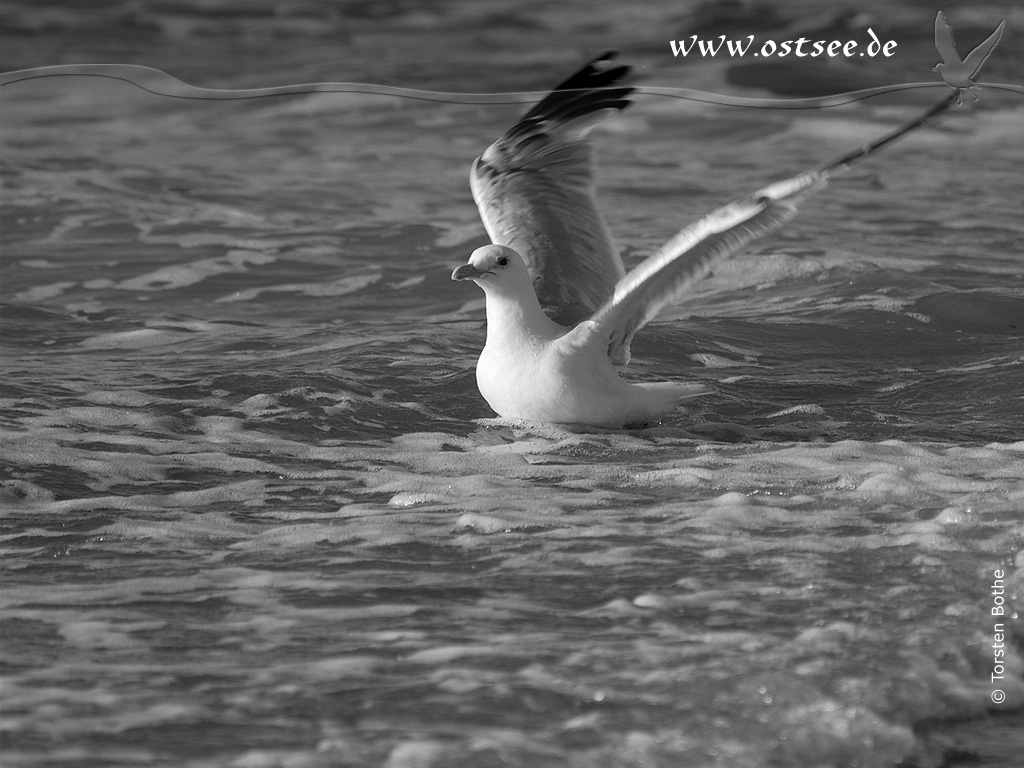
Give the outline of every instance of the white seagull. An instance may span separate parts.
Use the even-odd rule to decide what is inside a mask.
[[[479,391],[494,411],[506,418],[553,423],[577,423],[612,429],[653,423],[706,390],[699,384],[673,382],[631,383],[618,374],[629,362],[632,336],[711,269],[712,265],[778,228],[795,214],[797,204],[833,177],[894,139],[930,120],[954,102],[954,94],[903,127],[822,167],[780,181],[716,210],[683,229],[627,274],[594,198],[592,150],[585,134],[602,118],[627,107],[633,88],[620,84],[630,68],[609,64],[616,54],[606,52],[559,85],[475,161],[471,173],[471,189],[492,244],[473,251],[468,262],[452,271],[452,280],[472,280],[485,291],[487,339],[475,371]]]

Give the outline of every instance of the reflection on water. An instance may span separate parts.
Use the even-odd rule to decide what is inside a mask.
[[[1021,104],[989,94],[812,199],[784,232],[726,264],[636,340],[636,377],[700,379],[712,394],[654,427],[622,433],[495,421],[474,388],[473,365],[483,340],[481,295],[447,276],[485,238],[468,190],[467,165],[518,113],[517,107],[466,107],[330,94],[242,104],[169,102],[108,81],[54,81],[4,89],[2,247],[4,764],[32,766],[843,766],[936,765],[981,754],[982,765],[1007,765],[1018,750],[1024,667],[1014,639],[1005,661],[1004,704],[993,704],[993,573],[1004,568],[1011,605],[1005,631],[1020,634],[1024,408],[1020,393],[1024,312],[1020,211]],[[239,12],[196,0],[170,7],[148,2],[78,11],[32,4],[5,11],[7,68],[106,59],[160,66],[197,84],[236,87],[320,80],[362,80],[455,90],[543,87],[590,51],[644,37],[614,9],[510,11],[457,3],[386,9],[307,3],[300,12],[266,2]],[[598,135],[602,200],[630,263],[706,209],[881,133],[919,108],[911,99],[806,114],[729,110],[647,97]],[[692,66],[693,76],[636,43],[649,76],[669,84],[727,89],[723,66]],[[877,10],[905,51],[924,50],[931,31],[910,9]],[[652,3],[645,36],[691,23],[693,9]],[[481,33],[459,51],[474,67],[427,66],[423,52],[455,48],[469,29]],[[119,24],[140,33],[117,54],[108,31]],[[582,53],[569,57],[551,41],[572,29]],[[793,5],[755,23],[782,24]],[[910,52],[888,66],[916,67]],[[386,41],[393,57],[367,55]]]

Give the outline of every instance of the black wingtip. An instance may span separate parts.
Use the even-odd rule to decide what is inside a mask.
[[[618,65],[610,63],[618,56],[618,51],[610,50],[592,59],[568,78],[559,84],[539,103],[524,115],[520,123],[543,119],[550,120],[567,120],[604,109],[625,109],[631,103],[629,97],[635,89],[621,83],[631,72],[629,65]]]
[[[632,70],[628,65],[615,65],[611,64],[618,55],[618,51],[610,50],[592,59],[567,79],[555,86],[554,91],[590,89],[607,87],[619,84]]]

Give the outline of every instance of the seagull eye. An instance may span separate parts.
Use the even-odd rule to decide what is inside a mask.
[[[503,267],[507,266],[508,264],[508,258],[504,256],[502,256],[496,262],[498,266]]]

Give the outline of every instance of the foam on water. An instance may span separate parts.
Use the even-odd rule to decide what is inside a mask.
[[[926,750],[912,726],[931,719],[980,715],[988,695],[988,573],[1021,543],[1016,513],[1024,497],[1024,444],[968,447],[853,441],[824,444],[714,445],[661,429],[622,434],[487,424],[463,437],[445,433],[412,433],[375,445],[300,444],[224,417],[197,420],[198,434],[122,440],[117,458],[65,446],[82,423],[97,431],[151,430],[112,407],[71,408],[49,424],[49,435],[14,448],[118,488],[216,472],[221,480],[202,489],[59,500],[29,481],[7,486],[5,556],[20,558],[7,580],[4,615],[15,641],[15,661],[43,652],[50,665],[17,673],[7,683],[8,731],[22,741],[56,718],[45,731],[61,741],[146,734],[146,740],[218,722],[238,739],[280,710],[316,711],[314,746],[286,752],[254,750],[236,762],[286,759],[317,766],[374,754],[386,764],[430,757],[432,765],[502,759],[518,764],[627,764],[643,759],[760,765],[766,748],[771,761],[795,765],[848,762],[883,766]],[[395,727],[421,709],[454,713],[430,743],[391,740]],[[1010,707],[1024,706],[1024,661],[1011,650],[1005,687]],[[117,673],[74,694],[77,684],[117,659]],[[140,407],[143,398],[99,396],[95,400]],[[63,456],[39,455],[46,442]]]

